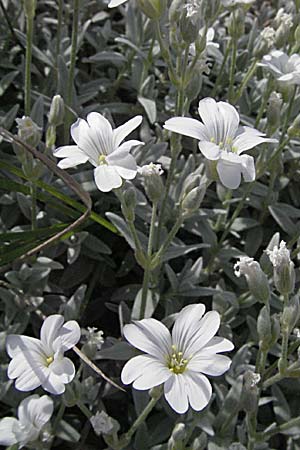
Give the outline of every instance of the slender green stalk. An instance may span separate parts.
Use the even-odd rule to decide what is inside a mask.
[[[29,13],[26,17],[27,28],[26,33],[26,45],[25,68],[25,74],[24,97],[24,111],[26,116],[30,116],[31,108],[31,74],[32,52],[33,33],[34,21],[34,15]]]
[[[88,419],[90,419],[92,416],[93,415],[90,410],[86,407],[84,403],[80,401],[79,402],[78,400],[77,405],[81,411],[85,416]]]
[[[282,322],[281,325],[282,342],[281,349],[281,355],[278,363],[279,371],[282,375],[284,375],[287,367],[288,349],[289,333],[289,328],[286,324]],[[289,296],[288,294],[284,294],[284,311],[288,306]]]
[[[158,401],[160,397],[154,397],[156,398],[151,398],[151,399],[148,404],[142,412],[125,435],[126,438],[130,441],[131,438],[139,427],[147,418],[150,413]]]
[[[297,92],[297,85],[296,85],[293,90],[292,96],[290,100],[289,99],[289,103],[286,114],[285,115],[285,119],[284,124],[282,130],[280,142],[281,143],[285,140],[285,136],[288,128],[294,104],[295,99]]]
[[[264,112],[266,108],[267,103],[269,99],[272,88],[272,81],[271,77],[269,77],[266,88],[264,92],[262,101],[257,115],[256,118],[255,124],[255,128],[257,128],[259,124]]]
[[[232,52],[230,68],[229,79],[229,86],[228,99],[231,104],[233,102],[234,94],[234,82],[236,66],[237,50],[237,40],[236,36],[232,36]]]
[[[157,202],[154,202],[153,204],[149,235],[147,254],[147,261],[146,266],[144,272],[142,291],[141,305],[140,312],[140,319],[143,319],[145,315],[149,285],[150,278],[151,274],[151,264],[153,244],[154,236],[155,232],[156,222]]]
[[[291,377],[293,375],[293,371],[299,370],[299,362],[297,361],[293,363],[286,369],[284,374],[283,374],[279,372],[264,381],[263,385],[263,389],[267,389],[269,387],[285,378]]]
[[[154,256],[152,260],[153,267],[159,264],[162,257],[168,248],[172,241],[176,235],[182,224],[184,219],[183,218],[180,214],[176,221],[166,239],[163,243],[159,250]]]
[[[74,83],[75,69],[77,49],[78,30],[79,20],[79,6],[80,0],[73,0],[73,17],[72,30],[71,49],[71,53],[69,71],[68,76],[66,98],[66,102],[67,106],[71,107],[73,98],[72,97]],[[65,125],[64,136],[66,144],[68,142],[69,128],[71,120],[70,119],[70,111],[66,109]]]
[[[58,0],[58,10],[57,19],[56,44],[56,66],[57,76],[58,74],[58,57],[60,54],[61,45],[62,29],[63,6],[63,0]]]
[[[300,417],[296,417],[271,429],[271,430],[265,432],[259,433],[259,440],[261,441],[265,441],[269,439],[273,436],[289,429],[295,427],[299,428],[300,424]]]
[[[170,52],[168,48],[165,44],[163,37],[161,33],[160,25],[159,20],[155,20],[154,22],[156,34],[156,37],[159,43],[160,47],[161,54],[166,63],[168,67],[170,79],[172,83],[172,84],[177,85],[177,74],[175,74],[175,73]]]
[[[242,95],[250,80],[253,76],[256,70],[258,60],[259,59],[255,58],[252,63],[247,72],[244,78],[236,95],[234,98],[234,103],[236,103]]]
[[[220,83],[223,78],[223,73],[229,56],[231,47],[231,44],[228,44],[226,48],[222,63],[216,80],[211,96],[214,97],[217,93]]]
[[[36,184],[32,183],[30,185],[31,204],[31,228],[33,232],[36,228],[37,222],[36,224],[37,207],[36,209],[37,191]]]
[[[59,424],[63,417],[66,407],[63,401],[61,401],[59,409],[54,421],[53,428],[54,434]]]

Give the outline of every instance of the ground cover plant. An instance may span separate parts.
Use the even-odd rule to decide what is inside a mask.
[[[300,231],[300,24],[300,0],[0,0],[0,269],[0,448],[18,449],[207,450],[300,450],[299,273]]]

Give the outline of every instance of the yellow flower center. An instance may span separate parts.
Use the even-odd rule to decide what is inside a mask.
[[[53,356],[48,356],[50,357],[46,358],[46,362],[47,366],[48,366],[53,362],[54,358]]]
[[[168,359],[168,367],[171,372],[175,374],[182,374],[186,369],[186,367],[188,363],[188,359],[184,359],[183,357],[183,353],[181,351],[177,351],[175,346],[173,344],[172,348],[173,352],[171,356]]]
[[[106,156],[104,155],[100,155],[98,161],[99,161],[99,165],[103,165],[107,164],[106,160]]]

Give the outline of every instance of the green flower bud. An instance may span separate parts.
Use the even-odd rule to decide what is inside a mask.
[[[259,339],[260,346],[264,349],[268,348],[272,339],[272,336],[271,323],[269,310],[265,305],[261,310],[258,316],[257,323],[257,331]]]
[[[191,450],[203,450],[207,449],[207,434],[203,432],[199,437],[195,438],[192,444]]]
[[[284,309],[281,319],[282,326],[290,331],[293,329],[298,321],[300,314],[299,304],[299,300],[298,296],[293,296],[290,300],[288,304]]]
[[[109,436],[115,435],[120,430],[120,426],[118,422],[113,418],[108,415],[105,411],[100,411],[102,412],[97,411],[96,415],[92,416],[90,419],[90,421],[94,430],[95,434],[98,436],[102,435]]]
[[[18,137],[19,137],[25,142],[29,145],[36,147],[39,143],[41,139],[42,134],[42,130],[31,118],[27,116],[23,116],[21,119],[17,118],[16,120],[18,129]]]
[[[127,221],[132,222],[134,221],[135,217],[136,197],[136,192],[135,187],[131,186],[129,187],[128,187],[124,193],[123,197],[122,208],[122,212]]]
[[[179,24],[181,35],[184,41],[188,44],[195,42],[198,38],[202,23],[202,17],[200,9],[200,3],[196,0],[192,0],[187,3],[183,8]]]
[[[52,99],[49,115],[49,124],[56,126],[58,126],[62,124],[64,120],[65,109],[64,106],[64,102],[63,98],[59,95],[55,95]]]
[[[66,385],[66,389],[63,395],[63,400],[64,404],[68,407],[72,407],[76,405],[81,398],[82,393],[82,389],[79,381],[75,380],[70,384]]]
[[[256,410],[259,394],[257,385],[261,379],[260,375],[249,370],[244,375],[244,381],[242,395],[242,401],[243,407],[246,412],[253,412]]]
[[[294,264],[290,258],[290,252],[286,247],[286,243],[282,240],[279,247],[275,246],[272,251],[268,250],[267,249],[267,253],[273,266],[273,271],[274,283],[278,291],[283,295],[293,293],[295,286],[295,275]]]
[[[272,92],[269,99],[267,111],[267,121],[268,127],[270,134],[273,134],[277,129],[280,125],[281,115],[281,111],[283,102],[281,94],[276,92]]]
[[[177,423],[174,428],[172,433],[172,437],[173,437],[175,442],[182,441],[184,438],[185,440],[186,432],[186,427],[184,423]]]
[[[280,328],[280,320],[279,315],[275,314],[271,317],[271,329],[272,337],[270,346],[273,346],[278,340],[280,336],[281,329]]]
[[[280,235],[277,231],[272,237],[266,249],[263,253],[260,258],[260,264],[262,268],[263,271],[267,274],[271,276],[271,275],[273,271],[273,267],[271,262],[268,256],[268,251],[272,251],[274,247],[279,245],[280,237]]]
[[[292,124],[288,129],[287,131],[290,138],[299,138],[300,136],[300,114],[298,114],[294,120]]]
[[[163,392],[163,388],[162,385],[161,385],[153,387],[149,391],[149,396],[153,399],[159,399],[161,396]]]
[[[172,23],[177,24],[180,18],[182,10],[182,0],[173,0],[170,6],[169,11],[169,21],[172,26]]]
[[[167,2],[166,0],[137,0],[138,5],[139,7],[145,15],[151,19],[156,20],[160,18],[166,10]]]
[[[206,190],[207,189],[202,187],[204,186],[200,186],[193,188],[185,197],[182,201],[181,206],[183,213],[184,216],[187,217],[199,208],[202,201],[204,197]]]
[[[37,1],[35,0],[23,0],[24,4],[24,8],[25,14],[27,18],[34,18],[35,14],[36,7],[37,5]]]
[[[139,169],[139,173],[144,179],[144,185],[146,193],[148,197],[153,203],[159,201],[164,190],[164,186],[161,177],[163,171],[160,164],[155,164],[151,163],[144,166]]]
[[[234,11],[232,11],[232,12],[227,20],[226,24],[228,29],[229,35],[237,39],[243,35],[244,35],[245,27],[245,14],[243,10],[242,9],[238,9]]]
[[[256,40],[254,46],[253,55],[257,58],[261,58],[265,55],[267,54],[274,44],[275,38],[275,30],[271,27],[265,27],[261,32],[257,39]]]
[[[259,301],[268,305],[270,297],[270,291],[268,279],[266,275],[262,270],[258,262],[252,258],[246,257],[241,257],[239,261],[234,265],[235,275],[238,277],[245,275],[249,289],[254,298]]]

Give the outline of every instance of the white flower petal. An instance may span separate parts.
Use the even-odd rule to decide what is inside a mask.
[[[141,123],[143,119],[142,115],[138,115],[128,121],[122,125],[113,130],[113,142],[114,148],[118,148],[123,140],[137,128]]]
[[[136,177],[137,171],[137,165],[135,160],[133,156],[129,154],[127,150],[119,148],[109,155],[106,159],[109,165],[113,166],[120,176],[124,179],[130,180]]]
[[[74,320],[65,323],[58,331],[57,337],[55,339],[52,345],[54,351],[60,350],[60,351],[64,352],[72,348],[77,344],[80,339],[81,335],[81,331],[78,323]]]
[[[177,351],[182,351],[185,342],[188,342],[195,332],[195,328],[199,327],[200,320],[205,312],[205,305],[201,304],[192,304],[194,305],[189,305],[183,308],[176,318],[174,326],[172,332],[172,341],[176,347]]]
[[[237,156],[239,155],[227,154],[226,155],[224,151],[224,155],[218,160],[217,165],[217,171],[220,178],[221,183],[226,187],[230,189],[235,189],[239,187],[241,180],[241,164],[235,158],[230,159],[230,155]]]
[[[201,350],[189,361],[188,365],[188,369],[196,372],[200,372],[208,375],[215,376],[219,376],[226,372],[229,368],[231,364],[231,359],[226,356],[217,354],[207,355],[202,355]]]
[[[119,188],[122,184],[122,179],[115,168],[106,164],[104,164],[97,167],[94,171],[94,176],[97,187],[100,191],[104,192],[108,192],[115,188]]]
[[[44,366],[36,364],[35,361],[32,361],[33,365],[29,368],[26,368],[18,377],[15,382],[15,388],[21,391],[27,392],[33,390],[42,385],[47,377],[47,368]]]
[[[70,130],[73,141],[74,141],[77,145],[80,139],[80,134],[81,136],[87,133],[89,129],[89,127],[87,123],[84,119],[78,118],[76,122],[75,123],[71,125],[71,130]]]
[[[149,355],[139,355],[132,358],[127,362],[123,368],[121,373],[121,377],[122,383],[126,384],[126,385],[131,383],[139,377],[146,371],[149,370],[153,361],[157,361],[157,359]]]
[[[219,146],[211,142],[205,141],[200,141],[198,145],[201,152],[207,159],[212,160],[216,160],[220,158],[222,152]]]
[[[211,397],[212,393],[212,388],[210,383],[207,378],[203,375],[190,372],[186,372],[188,373],[184,374],[186,383],[186,389],[190,405],[195,411],[200,411],[206,407]]]
[[[138,321],[133,324],[125,325],[123,332],[126,339],[135,347],[163,361],[165,361],[166,356],[170,355],[171,347],[171,337],[168,329],[162,323],[155,319],[149,318]]]
[[[255,173],[256,175],[255,168],[254,157],[247,155],[241,155],[241,163],[242,161],[241,169],[245,182],[251,182],[255,180]]]
[[[196,354],[200,350],[209,342],[219,329],[220,323],[220,316],[218,312],[214,311],[209,311],[211,312],[206,313],[199,323],[198,328],[194,327],[194,333],[187,338],[184,343],[184,348],[180,351],[183,351],[185,357],[189,357]]]
[[[14,379],[20,376],[25,371],[33,371],[36,365],[39,367],[44,365],[44,359],[45,358],[34,352],[28,351],[27,350],[13,357],[13,358],[10,362],[8,368],[8,376],[10,379]]]
[[[200,121],[192,118],[182,117],[175,117],[166,121],[163,127],[168,130],[177,133],[200,140],[209,140],[210,138],[206,133],[205,127],[203,125]]]
[[[188,409],[189,404],[188,401],[187,390],[186,386],[185,377],[183,374],[174,375],[167,380],[164,385],[164,395],[171,408],[175,410],[177,413],[181,414],[185,413]]]
[[[230,351],[234,349],[234,346],[232,342],[225,338],[217,336],[214,336],[205,346],[202,350],[201,348],[201,354],[204,355],[218,354],[217,353]]]
[[[23,400],[20,404],[18,408],[18,416],[21,423],[25,426],[34,426],[37,430],[41,430],[44,425],[48,423],[53,413],[54,406],[52,400],[49,396],[45,395],[41,397],[37,395],[32,395]]]
[[[49,371],[48,377],[47,378],[43,383],[42,385],[41,385],[43,389],[50,393],[55,395],[59,395],[65,392],[65,385],[62,381],[60,376],[55,374],[54,372]]]
[[[42,356],[43,354],[42,344],[38,339],[21,335],[8,335],[6,341],[6,348],[7,352],[11,358],[25,351],[29,351],[34,352]]]
[[[109,9],[110,8],[116,7],[126,2],[128,0],[111,0],[109,4],[108,5]]]
[[[145,145],[144,142],[137,140],[130,140],[121,144],[118,148],[118,150],[123,150],[128,152],[130,151],[132,147],[140,145]]]
[[[56,349],[53,348],[53,343],[57,337],[64,322],[64,317],[59,314],[53,314],[46,318],[43,323],[40,332],[40,338],[43,344],[49,352],[49,357]]]
[[[55,157],[60,158],[64,158],[57,164],[60,168],[64,169],[77,166],[77,165],[82,164],[88,161],[89,157],[76,146],[63,146],[55,150],[54,155]]]
[[[75,375],[75,368],[73,363],[69,358],[63,357],[64,358],[59,358],[54,360],[49,366],[49,369],[51,373],[53,373],[58,376],[61,382],[65,384],[70,383],[73,379]]]
[[[62,159],[58,164],[57,164],[59,168],[64,169],[75,167],[78,165],[83,164],[89,160],[89,157],[83,154],[79,157],[79,156],[70,157]]]
[[[223,140],[223,132],[224,128],[223,119],[219,111],[217,102],[211,98],[203,98],[199,103],[198,111],[201,118],[205,126],[205,131],[207,136],[206,141],[210,141],[212,138],[218,143]]]
[[[21,428],[19,422],[16,418],[8,417],[6,417],[0,420],[0,445],[8,447],[17,443],[16,433],[21,433]]]
[[[223,102],[219,102],[217,103],[220,115],[222,118],[222,120],[219,119],[221,123],[223,126],[222,134],[222,138],[223,142],[226,142],[226,139],[231,138],[235,136],[238,129],[240,119],[237,110],[231,105],[227,103]]]
[[[92,112],[87,115],[87,121],[90,127],[89,130],[89,135],[98,151],[98,154],[107,154],[111,153],[114,149],[113,140],[113,131],[110,122],[103,116],[99,113],[95,112]]]
[[[133,384],[133,388],[140,390],[146,390],[151,388],[155,386],[159,386],[168,380],[173,375],[169,369],[161,362],[153,359],[147,371],[144,371],[141,376],[136,379]]]
[[[243,151],[251,149],[256,146],[261,144],[262,143],[275,143],[279,142],[275,139],[265,138],[258,134],[253,131],[249,133],[249,129],[246,129],[244,132],[236,136],[234,140],[232,145],[237,149],[238,154],[242,153]]]

